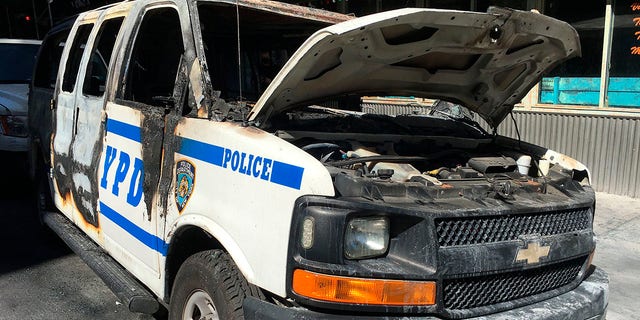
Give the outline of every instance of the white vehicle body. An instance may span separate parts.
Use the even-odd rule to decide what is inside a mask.
[[[302,131],[277,125],[288,111],[323,98],[354,94],[412,94],[452,99],[469,107],[493,124],[499,123],[544,70],[580,51],[574,31],[562,23],[540,15],[539,19],[553,26],[552,31],[530,26],[521,31],[518,22],[537,17],[529,13],[506,11],[475,13],[421,9],[404,9],[356,19],[317,10],[258,0],[236,1],[128,1],[81,14],[72,28],[62,55],[54,96],[51,168],[54,206],[163,302],[171,306],[183,262],[204,250],[220,250],[229,256],[247,283],[283,305],[296,306],[298,302],[322,308],[337,308],[332,304],[303,297],[291,287],[293,269],[334,270],[340,274],[371,278],[428,280],[441,274],[411,274],[409,265],[417,265],[395,254],[396,246],[387,248],[380,260],[380,271],[366,260],[330,256],[331,264],[311,259],[313,240],[305,252],[298,253],[301,212],[325,198],[327,208],[351,205],[333,203],[352,198],[337,181],[346,173],[326,165],[334,151],[318,160],[300,141],[307,139],[339,139],[353,147],[336,163],[381,155],[370,144],[388,145],[427,138],[432,145],[480,146],[493,140],[479,129],[480,138],[411,134],[361,134]],[[237,9],[249,21],[275,28],[266,35],[253,26],[238,31],[260,43],[260,37],[297,39],[296,46],[318,29],[294,54],[289,41],[268,41],[253,52],[249,42],[244,56],[237,61],[221,55],[229,38],[217,35],[227,29],[216,25]],[[592,202],[586,167],[549,150],[546,159],[563,180],[582,191],[563,196],[561,191],[548,196],[554,201],[566,200],[569,206],[589,206]],[[440,177],[430,176],[409,164],[386,158],[372,167],[377,179],[402,184],[424,179],[423,187],[454,188]],[[477,74],[469,78],[455,62],[440,73],[397,63],[432,50],[454,55],[477,54]],[[326,243],[314,243],[342,253],[343,227],[335,226],[314,232],[319,236],[329,233]],[[545,49],[539,52],[506,52],[512,43],[500,43],[499,36],[533,42]],[[235,63],[258,67],[253,72],[262,74],[249,82],[224,70]],[[409,306],[403,311],[419,315],[456,313],[433,304],[428,306]],[[584,240],[569,256],[586,256],[595,246],[589,229],[581,230]],[[337,310],[399,313],[398,309],[367,309],[367,304],[338,305]],[[315,106],[315,111],[356,119],[364,114]],[[504,305],[456,314],[460,317],[512,309]],[[399,42],[387,49],[383,36],[391,30]],[[548,150],[526,144],[536,161]],[[515,268],[510,257],[490,268]],[[449,263],[463,273],[468,264],[452,258]],[[246,95],[257,101],[250,115],[243,99]],[[520,244],[513,241],[503,252],[519,252]],[[516,142],[505,138],[500,147],[515,149]],[[593,310],[606,303],[603,288]],[[496,23],[502,23],[498,35],[486,33]],[[291,23],[310,24],[294,34]],[[533,171],[521,179],[546,179]],[[411,30],[425,30],[431,35],[415,37]],[[360,216],[358,209],[347,214],[342,208],[339,215]],[[567,260],[556,253],[548,263]],[[512,197],[510,190],[496,191],[502,197]],[[591,267],[590,263],[580,260],[581,271]],[[558,43],[555,32],[570,38]],[[370,176],[354,175],[346,183]],[[443,28],[442,39],[432,29]],[[394,178],[385,180],[381,172],[387,172]],[[350,80],[346,85],[337,83],[340,78]],[[491,62],[485,55],[501,56]],[[354,195],[368,188],[353,188]],[[378,207],[377,196],[368,199]],[[573,178],[562,170],[576,171]],[[409,40],[401,35],[408,27]],[[465,28],[474,31],[458,35]],[[382,222],[395,221],[391,215]],[[527,263],[516,268],[530,268]],[[535,296],[528,303],[538,302]]]

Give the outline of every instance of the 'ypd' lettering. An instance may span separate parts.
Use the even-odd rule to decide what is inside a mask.
[[[138,158],[135,158],[133,171],[129,188],[127,195],[127,202],[133,206],[137,206],[140,202],[142,197],[143,191],[143,187],[144,169],[142,160]]]
[[[115,196],[119,196],[120,190],[120,185],[125,181],[127,177],[130,177],[126,198],[126,202],[135,207],[140,203],[143,192],[144,166],[142,160],[138,158],[133,158],[133,165],[129,154],[121,150],[119,150],[111,146],[107,146],[105,152],[105,159],[103,165],[103,173],[100,182],[100,187],[107,190],[109,185],[108,176],[110,168],[115,167],[115,174],[111,186],[111,191]],[[117,157],[119,163],[113,166]]]
[[[233,171],[258,178],[268,181],[270,178],[273,161],[274,160],[266,158],[228,149],[224,149],[222,165],[223,168],[229,168]]]

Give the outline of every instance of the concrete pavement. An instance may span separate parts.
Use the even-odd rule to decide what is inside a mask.
[[[0,233],[1,254],[0,259],[0,319],[5,320],[33,319],[38,320],[76,320],[93,319],[116,320],[130,320],[153,319],[150,316],[130,313],[126,307],[118,302],[116,297],[87,265],[76,255],[71,252],[61,240],[51,233],[42,230],[36,216],[35,207],[35,199],[31,192],[31,186],[25,178],[26,174],[12,163],[6,163],[0,156],[0,168],[9,168],[0,174],[0,226],[2,226]]]
[[[634,199],[626,197],[601,193],[597,193],[596,200],[596,214],[594,224],[594,230],[597,236],[597,248],[593,263],[603,268],[610,274],[610,296],[607,320],[640,319],[640,199]]]

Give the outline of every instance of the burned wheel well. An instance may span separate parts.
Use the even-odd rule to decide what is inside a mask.
[[[216,249],[224,249],[222,245],[211,235],[205,231],[195,226],[184,226],[177,230],[170,244],[167,254],[165,269],[165,286],[164,301],[169,303],[174,279],[180,267],[187,258],[196,253],[207,250]]]

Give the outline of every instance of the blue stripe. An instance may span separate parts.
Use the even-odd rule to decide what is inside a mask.
[[[141,142],[141,136],[139,127],[122,122],[110,118],[107,119],[106,128],[107,132],[110,132],[128,139],[132,140],[136,142]]]
[[[198,141],[187,138],[182,138],[182,144],[179,153],[218,166],[222,166],[223,160],[224,148],[214,145],[208,144]]]
[[[146,246],[158,252],[166,257],[168,245],[161,239],[154,235],[147,232],[136,225],[114,210],[112,209],[102,202],[100,202],[100,213],[116,224]]]
[[[274,160],[272,170],[271,177],[270,181],[274,183],[296,189],[300,189],[304,168],[289,164],[277,161]]]

